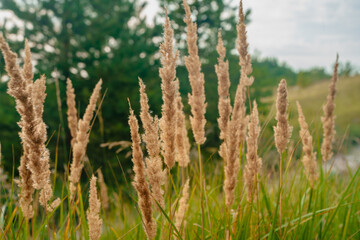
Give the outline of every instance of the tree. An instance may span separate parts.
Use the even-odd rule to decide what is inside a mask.
[[[34,59],[36,76],[43,73],[48,77],[47,96],[45,108],[45,120],[49,127],[49,135],[58,129],[59,117],[57,110],[55,88],[52,77],[58,77],[60,81],[60,87],[62,91],[62,105],[65,106],[65,79],[70,77],[74,85],[81,116],[84,110],[95,83],[103,77],[103,92],[109,88],[102,109],[102,117],[106,126],[103,133],[99,129],[97,121],[92,131],[90,143],[97,147],[88,149],[88,154],[94,158],[104,158],[98,146],[104,141],[109,140],[128,139],[128,131],[127,121],[128,111],[127,98],[134,102],[138,100],[138,76],[143,77],[145,82],[150,84],[156,80],[158,60],[154,56],[158,49],[157,45],[153,42],[153,38],[161,35],[161,26],[156,25],[152,27],[147,26],[144,18],[139,16],[146,4],[139,4],[132,0],[44,0],[27,1],[5,0],[0,2],[2,10],[7,10],[13,13],[17,19],[9,18],[0,28],[14,50],[19,53],[23,48],[24,37],[28,39]],[[19,139],[16,131],[11,132],[1,131],[2,143],[5,136],[11,135],[3,149],[6,157],[11,157],[11,144],[19,145]],[[8,125],[15,130],[17,117],[15,110],[10,112],[12,122],[2,122],[2,128]],[[5,105],[12,100],[5,96],[0,105]],[[56,141],[51,141],[50,147],[54,153]],[[71,135],[67,134],[67,148]],[[18,24],[9,24],[15,20]],[[69,157],[60,156],[65,160]],[[7,89],[2,84],[2,89]],[[97,160],[97,166],[101,164]]]

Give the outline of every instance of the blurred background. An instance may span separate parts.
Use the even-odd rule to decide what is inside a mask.
[[[104,100],[91,133],[88,151],[89,161],[86,168],[87,173],[102,166],[106,181],[108,174],[121,173],[120,162],[127,173],[131,165],[127,143],[108,149],[99,145],[109,142],[130,140],[128,124],[128,97],[137,114],[139,112],[138,76],[144,80],[153,113],[160,116],[162,103],[159,75],[159,45],[162,40],[162,26],[164,18],[164,6],[166,6],[175,32],[176,48],[181,52],[177,73],[184,102],[187,102],[187,93],[191,91],[183,59],[187,54],[185,25],[183,21],[184,12],[181,0],[25,0],[0,0],[0,30],[14,51],[23,56],[24,39],[28,38],[33,55],[35,77],[45,74],[47,78],[47,94],[44,117],[48,127],[48,134],[52,163],[57,156],[60,170],[66,170],[70,151],[70,136],[66,119],[66,78],[70,78],[74,85],[79,112],[82,116],[93,88],[100,77],[104,80],[103,88]],[[325,101],[336,53],[340,55],[338,95],[336,101],[336,125],[337,135],[335,152],[350,152],[357,148],[360,135],[360,76],[360,2],[356,0],[339,1],[281,0],[244,0],[247,27],[255,81],[251,89],[251,98],[258,100],[263,125],[261,145],[266,167],[273,168],[272,157],[276,156],[271,139],[274,114],[274,91],[280,80],[285,77],[289,86],[291,121],[294,126],[293,145],[299,141],[295,100],[301,100],[307,120],[313,130],[314,139],[319,139],[322,134],[320,122],[321,106]],[[207,103],[207,140],[204,146],[204,152],[211,161],[219,160],[217,149],[220,143],[217,125],[217,80],[214,67],[217,60],[216,46],[217,42],[217,32],[221,27],[230,65],[231,94],[233,98],[240,77],[237,52],[235,48],[238,1],[214,0],[188,0],[195,20],[198,25],[200,56],[203,62],[202,69],[205,75]],[[15,101],[6,93],[8,77],[5,71],[3,57],[0,61],[0,138],[3,164],[7,172],[11,172],[13,162],[18,166],[21,153],[18,122],[19,116],[15,110]],[[56,81],[58,84],[60,102],[57,101]],[[186,113],[190,112],[189,106],[185,104]],[[190,130],[189,137],[193,138]]]

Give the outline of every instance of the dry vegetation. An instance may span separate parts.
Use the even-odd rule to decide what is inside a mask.
[[[164,40],[160,47],[161,59],[160,75],[163,100],[161,118],[152,116],[144,82],[139,79],[141,113],[139,113],[140,125],[137,116],[130,106],[129,126],[131,131],[133,172],[132,186],[119,186],[118,190],[110,196],[101,169],[97,170],[99,192],[97,188],[97,178],[92,174],[88,195],[87,188],[80,181],[93,120],[96,112],[102,81],[98,82],[94,89],[83,117],[78,120],[75,99],[75,93],[70,79],[67,80],[67,110],[72,149],[69,173],[61,177],[63,187],[54,192],[59,198],[52,196],[55,186],[50,177],[50,154],[46,147],[47,136],[46,127],[42,117],[46,85],[44,76],[34,82],[32,70],[30,49],[25,41],[25,63],[22,69],[17,63],[17,56],[10,49],[4,38],[0,36],[0,46],[5,59],[7,72],[11,78],[8,84],[8,93],[14,97],[20,118],[19,127],[23,149],[19,170],[18,191],[14,191],[14,178],[10,179],[11,187],[5,184],[5,178],[0,167],[0,178],[10,197],[2,208],[0,218],[0,239],[100,239],[196,239],[358,239],[360,226],[358,185],[359,181],[359,170],[350,169],[347,176],[331,175],[329,169],[324,170],[322,162],[332,161],[333,144],[335,135],[335,99],[337,79],[337,60],[329,87],[328,97],[323,99],[322,139],[313,139],[311,126],[307,123],[301,105],[305,96],[299,96],[297,106],[300,129],[297,147],[302,149],[301,161],[297,161],[289,147],[293,127],[289,124],[288,113],[289,98],[285,78],[279,82],[276,104],[276,123],[272,141],[278,152],[278,166],[276,178],[269,178],[262,168],[262,156],[258,156],[261,131],[257,101],[251,97],[249,90],[253,82],[251,60],[248,49],[242,2],[240,2],[239,21],[237,28],[237,47],[241,74],[233,104],[230,99],[229,66],[220,30],[218,34],[218,63],[215,67],[218,80],[218,102],[220,138],[219,154],[223,161],[211,162],[207,159],[202,159],[201,146],[205,142],[206,108],[204,82],[197,42],[197,25],[192,21],[190,8],[184,0],[184,22],[187,27],[188,56],[184,57],[192,91],[187,98],[192,111],[189,120],[194,139],[193,144],[189,140],[187,125],[188,120],[183,110],[183,102],[179,90],[179,81],[176,77],[176,66],[180,57],[176,49],[170,19],[166,16],[164,26]],[[191,148],[197,149],[197,157],[190,156]],[[129,199],[124,198],[125,192],[129,195]],[[135,188],[137,197],[133,194]]]

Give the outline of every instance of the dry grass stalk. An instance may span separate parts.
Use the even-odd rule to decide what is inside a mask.
[[[100,147],[108,147],[106,148],[111,149],[117,146],[121,146],[116,150],[116,153],[119,153],[131,147],[131,141],[121,140],[123,141],[108,142],[100,144]],[[130,157],[131,153],[131,151],[129,151],[125,154],[125,158],[126,158]]]
[[[24,51],[25,53],[23,71],[22,69],[22,74],[24,78],[29,87],[33,82],[34,77],[33,70],[33,66],[31,60],[31,53],[30,49],[28,45],[28,41],[29,40],[25,39],[25,47]]]
[[[206,122],[205,115],[207,104],[205,102],[204,75],[201,71],[201,62],[198,54],[197,37],[197,24],[192,22],[190,8],[185,0],[183,0],[183,4],[185,9],[186,14],[184,20],[187,26],[187,42],[188,52],[189,56],[184,57],[186,67],[188,71],[189,75],[189,79],[192,90],[192,94],[189,94],[189,102],[191,109],[192,116],[190,116],[190,120],[195,140],[198,145],[200,145],[204,143],[206,139],[205,136],[205,126]]]
[[[300,127],[300,131],[299,133],[302,140],[303,148],[303,152],[304,154],[302,160],[306,173],[307,176],[309,180],[311,188],[313,188],[314,184],[318,177],[317,165],[316,158],[316,152],[313,152],[313,144],[312,140],[313,140],[308,128],[300,103],[297,100],[297,104],[298,114],[299,115],[298,119]]]
[[[105,182],[104,179],[101,169],[99,168],[97,171],[99,185],[100,187],[100,196],[101,202],[103,209],[108,209],[109,207],[109,200],[107,187]]]
[[[287,107],[288,109],[287,87],[286,80],[282,79],[279,84],[277,92],[276,111],[277,109],[276,118],[277,122],[277,126],[274,126],[274,131],[275,143],[277,150],[280,155],[282,155],[282,154],[286,148],[292,133],[292,127],[289,125],[288,120]]]
[[[137,119],[134,114],[134,113],[130,106],[129,127],[130,125],[132,144],[132,161],[134,165],[133,168],[135,175],[133,183],[138,195],[138,204],[142,214],[142,218],[144,229],[147,235],[148,239],[153,239],[156,234],[156,223],[152,215],[152,201],[148,184],[146,180],[145,171],[145,165],[143,161],[143,154],[140,145],[141,141],[138,129],[139,128]]]
[[[16,62],[17,55],[12,52],[2,36],[0,36],[0,47],[4,55],[6,65],[6,69],[11,79],[8,84],[8,94],[14,97],[16,101],[16,108],[21,117],[19,124],[21,129],[20,136],[22,140],[23,152],[19,169],[21,180],[19,185],[21,189],[20,202],[23,214],[27,218],[33,217],[32,200],[34,189],[40,190],[40,203],[46,210],[51,211],[59,204],[59,199],[49,204],[49,200],[53,197],[52,188],[50,185],[50,175],[49,152],[45,145],[47,139],[46,126],[43,120],[43,110],[46,93],[45,77],[43,76],[39,79],[33,82],[33,76],[31,60],[31,52],[27,41],[25,41],[25,52],[24,67],[22,72]]]
[[[323,107],[324,116],[321,119],[323,127],[323,141],[321,147],[322,161],[326,162],[331,158],[333,154],[332,151],[332,145],[336,131],[335,130],[335,117],[334,113],[335,105],[336,85],[338,77],[338,56],[337,54],[336,62],[334,68],[333,74],[330,85],[329,86],[329,91],[326,104]]]
[[[229,63],[227,59],[225,62],[226,50],[224,46],[220,29],[218,33],[218,38],[217,51],[219,55],[218,60],[218,64],[214,66],[216,72],[218,80],[218,91],[219,99],[218,104],[219,118],[217,119],[220,132],[220,139],[225,139],[232,109],[230,97],[229,92],[230,83],[229,74]],[[220,145],[219,154],[223,159],[227,159],[226,154],[227,150],[225,141]]]
[[[29,82],[24,79],[21,72],[19,67],[16,62],[17,58],[17,54],[11,51],[8,45],[2,36],[0,36],[0,47],[4,56],[5,61],[6,65],[6,70],[10,76],[10,80],[8,83],[8,93],[16,99],[16,107],[19,113],[20,113],[21,119],[19,123],[21,128],[21,133],[19,133],[21,139],[24,135],[24,131],[23,126],[24,118],[31,120],[35,118],[34,115],[33,108],[28,108],[29,105],[31,105],[30,95],[27,88]],[[19,169],[19,174],[21,179],[19,183],[19,186],[21,190],[19,202],[23,213],[24,217],[28,219],[33,217],[34,213],[32,205],[34,189],[33,185],[33,181],[31,177],[31,171],[26,167],[30,161],[29,155],[30,153],[30,146],[27,141],[23,141],[23,154],[21,157]],[[29,116],[25,116],[25,110],[28,115]],[[31,113],[31,116],[28,114]]]
[[[148,102],[148,98],[146,92],[145,84],[139,78],[140,92],[140,101],[141,109],[140,116],[145,132],[142,137],[146,145],[147,153],[148,151],[149,156],[146,160],[146,172],[149,182],[151,186],[151,191],[155,201],[163,208],[165,207],[164,198],[163,196],[164,192],[162,188],[166,181],[166,172],[163,168],[163,164],[160,155],[159,123],[158,117],[152,117],[150,113]]]
[[[248,135],[246,140],[247,146],[247,151],[246,156],[247,162],[245,167],[244,176],[245,182],[247,189],[247,197],[251,203],[256,195],[257,187],[257,177],[260,171],[262,164],[262,159],[257,155],[258,145],[258,140],[260,132],[259,117],[256,101],[253,102],[253,107],[251,115],[251,119],[249,124]]]
[[[102,223],[103,223],[101,218],[99,217],[100,213],[100,209],[101,205],[97,195],[96,181],[97,179],[93,174],[90,182],[89,201],[89,207],[87,211],[87,218],[89,229],[89,239],[92,240],[96,240],[100,239],[101,233]]]
[[[242,79],[244,86],[250,86],[253,84],[254,78],[252,77],[248,77],[252,72],[251,56],[248,52],[248,46],[246,33],[245,16],[243,12],[243,9],[242,0],[240,1],[239,14],[239,22],[237,26],[237,49],[239,53],[239,64],[241,67],[241,73]]]
[[[246,109],[245,105],[246,97],[245,79],[249,77],[242,70],[240,81],[237,87],[235,98],[234,106],[232,110],[231,117],[230,121],[228,122],[227,131],[225,138],[224,144],[221,145],[220,153],[225,160],[225,179],[224,183],[225,201],[226,204],[229,208],[231,206],[234,200],[235,195],[234,194],[235,188],[237,184],[237,179],[238,173],[240,169],[240,164],[239,160],[240,148],[241,142],[245,143],[246,131],[248,123],[248,118],[246,115]]]
[[[67,112],[68,128],[69,126],[71,137],[72,137],[71,142],[71,146],[73,147],[76,141],[77,127],[78,122],[77,117],[77,112],[75,98],[75,92],[71,81],[68,77],[67,81],[67,85],[66,92],[67,98],[66,100],[68,109]]]
[[[167,15],[167,12],[165,8],[166,19],[163,27],[164,31],[164,42],[160,45],[161,61],[162,66],[159,70],[160,75],[162,82],[161,86],[162,92],[163,103],[162,108],[162,117],[160,121],[161,136],[162,146],[164,161],[168,168],[168,170],[172,168],[175,162],[175,131],[173,131],[173,128],[176,124],[176,104],[175,100],[176,96],[176,87],[175,83],[176,73],[176,61],[178,57],[178,51],[174,55],[173,44],[173,30],[170,25],[170,21]]]
[[[225,202],[228,207],[232,206],[235,196],[235,188],[237,184],[237,179],[238,173],[240,169],[240,164],[239,159],[241,139],[240,137],[241,133],[241,128],[247,128],[243,125],[248,121],[248,118],[244,116],[245,110],[244,106],[240,101],[244,103],[245,96],[245,92],[243,87],[241,83],[238,86],[235,101],[234,107],[229,125],[228,124],[227,134],[225,138],[225,151],[226,149],[225,158],[225,165],[224,169],[225,173],[224,187],[225,197]]]
[[[184,236],[186,225],[185,215],[187,211],[189,206],[188,202],[189,198],[189,179],[188,179],[183,187],[182,194],[182,196],[179,201],[179,207],[175,214],[175,225],[177,229],[180,233],[181,229],[183,229],[182,234]]]
[[[178,163],[180,167],[187,167],[190,162],[189,154],[190,152],[190,145],[188,136],[188,132],[186,128],[186,122],[185,115],[183,111],[183,105],[181,96],[179,90],[179,81],[177,78],[176,83],[177,90],[176,95],[176,130],[175,128],[176,133],[176,137],[175,141],[176,145],[176,160]]]
[[[94,89],[87,107],[84,114],[83,119],[79,119],[78,126],[76,137],[76,141],[73,147],[73,157],[71,165],[70,174],[69,178],[70,184],[69,188],[70,190],[70,197],[72,198],[76,192],[76,185],[79,181],[83,167],[83,159],[85,155],[87,146],[89,139],[90,123],[93,117],[94,112],[96,108],[96,103],[100,93],[102,82],[101,78]]]

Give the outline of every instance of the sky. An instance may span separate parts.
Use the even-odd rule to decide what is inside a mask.
[[[251,22],[247,28],[248,32],[248,40],[250,44],[250,52],[260,51],[262,57],[275,57],[281,61],[285,62],[296,70],[305,69],[315,66],[325,67],[329,71],[335,60],[336,53],[339,53],[340,58],[340,62],[349,61],[360,70],[360,0],[243,0],[244,9],[251,8]],[[144,12],[150,20],[160,9],[157,0],[144,0],[149,3]],[[234,0],[231,4],[238,4],[239,0]]]

